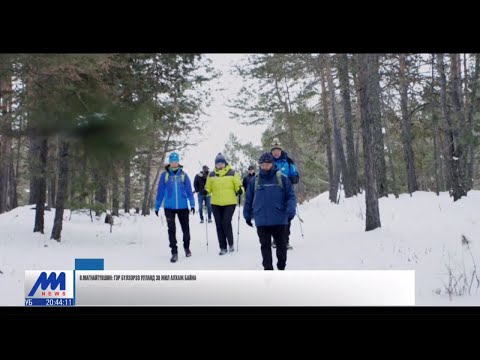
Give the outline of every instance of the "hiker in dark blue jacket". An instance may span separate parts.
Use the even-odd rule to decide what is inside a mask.
[[[248,225],[253,227],[252,219],[254,219],[261,246],[261,250],[263,261],[264,270],[273,270],[272,255],[272,237],[276,241],[277,269],[284,270],[286,265],[287,251],[287,233],[286,228],[289,222],[295,217],[296,209],[296,198],[291,184],[287,177],[278,169],[274,163],[274,159],[271,153],[263,153],[259,159],[260,169],[259,173],[250,183],[247,189],[243,215]]]
[[[293,160],[289,157],[287,152],[283,150],[282,145],[278,138],[274,138],[271,144],[271,153],[274,159],[274,163],[281,172],[288,177],[292,185],[299,183],[299,175]],[[292,249],[289,239],[290,235],[291,222],[290,221],[286,229],[287,233],[287,249]],[[275,241],[271,244],[274,248],[276,246]]]
[[[191,252],[189,248],[190,242],[189,219],[189,212],[195,215],[195,203],[190,180],[187,174],[183,172],[183,167],[179,163],[179,156],[176,152],[172,152],[169,157],[169,165],[165,166],[165,170],[160,176],[155,206],[155,213],[157,216],[162,203],[165,211],[165,216],[167,220],[169,240],[172,255],[171,262],[175,263],[178,259],[178,252],[176,235],[175,214],[179,219],[183,234],[183,246],[187,257],[191,257]],[[190,204],[190,212],[187,200]]]

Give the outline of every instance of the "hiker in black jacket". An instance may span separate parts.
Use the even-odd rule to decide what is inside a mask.
[[[211,202],[210,204],[211,197],[207,196],[207,192],[205,188],[206,181],[209,173],[209,168],[205,165],[200,173],[195,176],[194,183],[194,189],[197,194],[198,192],[198,201],[199,207],[200,223],[204,223],[203,210],[203,202],[205,202],[207,208],[208,216],[208,223],[212,223],[212,215]]]
[[[248,173],[243,179],[243,180],[242,184],[245,192],[247,191],[248,187],[248,185],[250,182],[255,176],[255,170],[254,166],[250,165],[248,168]]]

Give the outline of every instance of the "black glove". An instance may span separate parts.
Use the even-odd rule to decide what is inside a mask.
[[[203,189],[201,192],[202,194],[206,196],[208,193],[206,189]]]
[[[248,226],[253,227],[252,221],[250,220],[246,220],[246,222]]]
[[[191,211],[192,215],[195,215],[195,208],[193,207],[192,206]]]
[[[239,188],[239,189],[236,194],[238,195],[236,196],[240,196],[244,193],[243,192],[242,188]]]
[[[159,212],[158,210],[155,210],[155,213],[158,218],[159,214],[158,216]]]

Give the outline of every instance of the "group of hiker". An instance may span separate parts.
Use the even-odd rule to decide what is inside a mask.
[[[172,152],[169,156],[169,163],[160,177],[154,211],[157,216],[161,207],[163,207],[167,223],[170,247],[172,256],[170,261],[174,263],[178,261],[178,251],[176,233],[175,215],[177,215],[182,229],[183,237],[183,245],[186,257],[191,257],[190,242],[189,214],[196,215],[194,194],[197,193],[199,209],[200,223],[211,223],[213,213],[220,251],[218,255],[224,255],[234,251],[234,239],[232,225],[232,218],[236,208],[240,203],[241,196],[245,194],[243,216],[247,225],[253,227],[254,221],[261,246],[264,270],[273,270],[272,247],[276,248],[277,270],[285,270],[288,249],[292,249],[289,241],[291,221],[295,217],[297,204],[293,185],[298,183],[299,176],[293,160],[289,158],[278,138],[274,138],[271,144],[271,151],[263,153],[258,160],[258,173],[255,166],[251,165],[242,181],[238,172],[233,169],[223,154],[219,153],[215,158],[215,167],[211,172],[206,164],[200,173],[196,174],[192,188],[190,178],[183,170],[178,153]],[[204,203],[207,211],[204,216]]]

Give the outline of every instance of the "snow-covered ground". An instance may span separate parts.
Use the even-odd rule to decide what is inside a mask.
[[[434,193],[416,192],[413,196],[403,195],[397,200],[393,196],[379,200],[382,228],[365,233],[365,204],[363,196],[341,200],[339,205],[329,204],[327,192],[299,207],[300,214],[304,222],[301,229],[298,219],[293,220],[291,240],[294,249],[288,252],[287,270],[324,269],[416,269],[416,305],[480,305],[480,296],[474,272],[473,258],[480,268],[480,191],[471,191],[466,198],[454,203],[446,192],[437,197]],[[165,217],[130,215],[117,217],[111,234],[109,225],[104,223],[104,215],[92,223],[88,215],[75,213],[69,221],[70,211],[66,211],[61,243],[49,239],[55,211],[45,212],[45,235],[32,232],[35,213],[29,205],[0,215],[0,305],[24,305],[24,270],[73,269],[75,258],[104,258],[106,270],[149,270],[172,269],[222,270],[227,269],[262,270],[261,255],[256,230],[247,226],[241,215],[240,220],[239,251],[218,257],[218,243],[214,224],[200,224],[197,214],[190,220],[192,257],[186,259],[180,241],[179,261],[171,265]],[[446,290],[450,279],[447,268],[451,269],[457,290],[461,290],[465,276],[469,285],[473,281],[470,293],[450,298]],[[237,240],[238,212],[233,217],[235,247]],[[462,244],[462,234],[466,236],[470,244]],[[181,228],[177,226],[177,239],[181,239]]]

